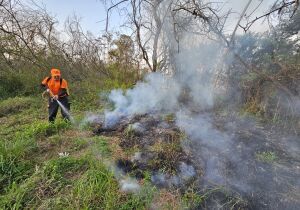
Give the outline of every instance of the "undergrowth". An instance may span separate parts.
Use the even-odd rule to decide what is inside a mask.
[[[138,194],[125,193],[120,190],[119,184],[112,171],[110,171],[104,163],[103,159],[99,159],[98,155],[109,158],[112,152],[109,143],[109,139],[101,137],[93,137],[83,133],[90,131],[79,130],[68,122],[58,119],[53,123],[47,123],[47,115],[44,111],[43,101],[37,98],[20,97],[18,98],[10,98],[0,103],[0,110],[4,110],[2,118],[0,118],[4,123],[0,124],[0,128],[6,130],[0,133],[0,209],[117,209],[145,209],[149,208],[156,190],[150,185],[145,184]],[[63,151],[65,155],[60,155]]]

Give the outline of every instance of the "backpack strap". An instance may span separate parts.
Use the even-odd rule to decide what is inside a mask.
[[[49,76],[46,81],[46,83],[48,83],[52,77],[50,76]]]

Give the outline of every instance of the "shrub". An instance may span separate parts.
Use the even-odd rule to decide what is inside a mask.
[[[22,82],[21,78],[16,75],[0,75],[0,99],[4,99],[10,97],[12,97],[16,96],[20,94],[24,88],[24,84]]]

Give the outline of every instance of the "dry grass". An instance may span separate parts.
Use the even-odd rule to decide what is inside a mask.
[[[181,196],[179,192],[177,191],[171,191],[164,189],[163,189],[159,191],[159,192],[155,197],[153,201],[152,208],[150,209],[171,210],[180,210],[182,209]]]
[[[110,138],[109,139],[109,147],[111,150],[112,151],[111,156],[112,160],[115,160],[113,161],[120,159],[128,159],[128,156],[123,149],[119,146],[120,142],[120,138],[118,137],[112,137]]]
[[[182,148],[181,148],[180,144],[176,143],[167,143],[160,140],[150,147],[150,151],[156,154],[154,158],[151,160],[150,165],[153,169],[162,169],[166,172],[172,174],[176,173],[178,162],[180,161],[183,154]]]

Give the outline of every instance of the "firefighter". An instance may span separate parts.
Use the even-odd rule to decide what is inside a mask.
[[[49,96],[48,102],[49,122],[54,122],[58,111],[59,106],[60,106],[57,101],[59,101],[65,108],[65,109],[61,107],[61,113],[64,119],[66,120],[70,120],[69,112],[70,108],[70,105],[68,99],[69,93],[67,81],[61,77],[61,73],[59,69],[51,69],[51,76],[47,77],[42,81],[41,85],[44,90],[43,97],[47,92]]]

